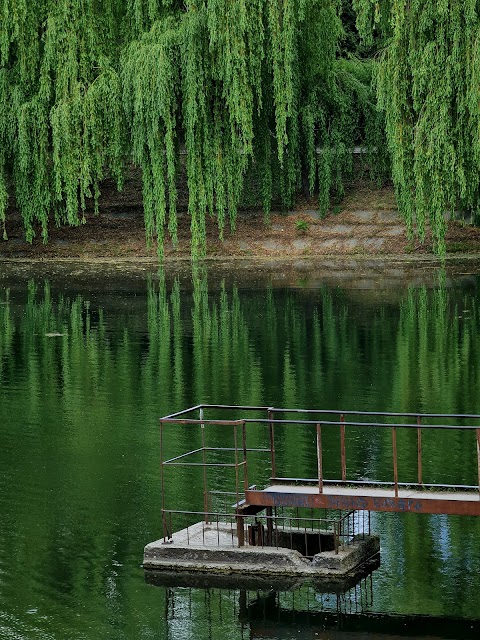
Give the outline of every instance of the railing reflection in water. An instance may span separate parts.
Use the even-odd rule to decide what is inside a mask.
[[[423,638],[461,638],[465,640],[476,640],[480,633],[480,620],[380,612],[376,611],[375,598],[375,580],[371,573],[352,584],[319,587],[312,583],[288,590],[272,589],[228,589],[202,585],[185,588],[167,587],[165,616],[167,624],[169,640],[183,639],[188,628],[194,618],[202,619],[202,638],[225,637],[228,629],[228,637],[233,640],[300,637],[305,638],[323,637],[332,640],[356,640],[361,637],[397,640],[403,636],[416,640]]]
[[[368,575],[355,584],[331,585],[325,589],[309,584],[287,591],[270,590],[226,589],[216,587],[204,588],[192,587],[186,588],[166,587],[166,609],[165,616],[170,631],[169,638],[177,637],[175,630],[182,627],[185,633],[184,622],[192,620],[192,616],[205,620],[204,624],[212,628],[205,630],[207,637],[215,637],[215,628],[231,628],[235,621],[236,632],[235,638],[253,638],[278,637],[283,627],[290,627],[294,624],[298,628],[298,632],[321,625],[321,629],[338,628],[341,616],[346,616],[371,612],[373,605],[373,585],[372,576]]]

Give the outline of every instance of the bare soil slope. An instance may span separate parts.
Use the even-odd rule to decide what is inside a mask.
[[[278,257],[287,258],[332,255],[428,255],[432,251],[429,237],[423,245],[407,238],[404,223],[398,215],[393,191],[389,188],[377,189],[359,187],[352,190],[340,205],[336,207],[323,219],[319,219],[313,199],[300,201],[294,211],[285,214],[273,213],[267,223],[260,212],[243,212],[239,214],[235,233],[226,228],[223,241],[219,240],[215,221],[207,220],[207,257]],[[156,258],[156,247],[146,247],[142,211],[137,207],[131,207],[127,197],[114,206],[106,206],[98,216],[87,212],[86,223],[76,228],[64,227],[50,229],[48,244],[43,244],[39,235],[30,245],[25,241],[23,226],[18,215],[10,215],[7,220],[8,241],[0,241],[0,258],[50,259],[71,258],[89,260],[99,258]],[[480,253],[480,229],[457,222],[450,222],[447,240],[447,253],[463,254]],[[188,258],[190,254],[190,232],[188,215],[182,214],[179,218],[179,241],[176,247],[167,241],[164,253],[167,259]]]

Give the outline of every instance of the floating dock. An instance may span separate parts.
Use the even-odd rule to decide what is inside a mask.
[[[380,540],[370,530],[370,512],[375,511],[480,515],[480,415],[351,412],[279,409],[271,407],[238,407],[219,405],[199,405],[160,419],[160,430],[163,537],[145,547],[143,564],[146,572],[174,576],[195,574],[220,578],[227,576],[267,581],[282,579],[333,580],[350,578],[357,573],[363,575],[363,567],[373,559],[378,562]],[[439,431],[457,430],[472,449],[479,480],[477,485],[427,483],[424,478],[422,436],[426,432]],[[359,428],[380,431],[384,442],[385,429],[391,433],[392,478],[349,478],[347,471],[347,430]],[[315,435],[316,477],[283,477],[278,471],[275,441],[280,429],[303,428]],[[166,474],[170,467],[196,468],[198,476],[195,486],[202,486],[202,504],[195,511],[169,508]],[[400,430],[416,439],[417,461],[415,477],[399,482],[397,434]],[[335,431],[338,442],[339,478],[325,478],[322,438],[327,429]],[[182,440],[197,443],[197,447],[166,458],[169,441],[166,431],[176,427],[189,430]],[[266,458],[270,474],[262,486],[250,485],[249,464],[254,456]],[[218,474],[223,476],[231,474],[231,491],[216,491]],[[209,435],[215,443],[226,442],[231,446],[210,446]],[[250,446],[249,437],[257,445]],[[217,476],[212,482],[212,470]]]

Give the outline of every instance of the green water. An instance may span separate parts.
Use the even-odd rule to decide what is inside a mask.
[[[449,281],[446,286],[424,286],[420,275],[415,286],[385,290],[321,285],[280,288],[259,280],[251,287],[231,277],[226,285],[212,274],[191,279],[116,276],[75,279],[58,277],[3,278],[0,302],[0,638],[190,638],[317,637],[330,627],[329,638],[359,638],[347,623],[340,629],[339,612],[435,616],[471,620],[480,618],[480,521],[473,518],[386,514],[373,514],[371,524],[382,540],[382,564],[369,581],[341,597],[310,590],[278,596],[275,606],[265,596],[232,590],[170,589],[146,584],[141,566],[143,546],[161,534],[158,417],[198,403],[253,404],[292,407],[429,412],[480,413],[480,276],[473,274]],[[424,470],[430,481],[477,482],[474,443],[449,435],[429,444]],[[385,441],[353,433],[346,463],[352,476],[378,478],[391,472],[391,450]],[[286,474],[301,475],[316,468],[310,433],[286,434],[277,441],[278,460]],[[185,509],[201,507],[201,486],[194,477],[185,474],[169,487],[169,497]],[[415,471],[412,443],[400,440],[401,475]],[[190,442],[188,433],[177,431],[169,443],[172,447]],[[215,484],[222,489],[228,479],[218,476]],[[333,455],[325,473],[335,474]],[[312,617],[300,617],[300,610],[312,611]],[[381,618],[385,635],[389,616]]]

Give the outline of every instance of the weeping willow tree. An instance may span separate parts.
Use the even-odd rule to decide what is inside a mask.
[[[180,149],[185,148],[193,256],[205,252],[205,217],[214,216],[222,236],[227,219],[232,229],[247,175],[258,177],[263,207],[267,215],[277,188],[284,204],[288,206],[305,178],[311,191],[319,189],[321,210],[326,211],[332,191],[341,194],[352,169],[352,151],[355,143],[383,149],[380,139],[382,128],[370,91],[371,63],[339,56],[339,44],[344,36],[341,0],[105,0],[4,0],[0,7],[0,218],[4,228],[10,183],[24,221],[28,241],[40,230],[46,242],[49,223],[80,225],[89,197],[98,205],[101,181],[106,175],[115,177],[120,189],[124,170],[131,161],[141,167],[147,241],[157,240],[161,250],[167,232],[175,243],[177,232],[177,196]]]
[[[441,253],[445,252],[446,214],[461,210],[472,212],[477,218],[480,204],[479,178],[480,162],[480,15],[480,3],[476,0],[413,0],[407,3],[403,0],[354,0],[360,29],[367,40],[375,35],[385,41],[378,72],[378,92],[380,105],[386,116],[386,130],[393,161],[393,174],[400,209],[404,214],[410,235],[425,239],[426,226],[430,227],[435,248]]]
[[[362,135],[370,147],[376,147],[383,128],[371,96],[371,65],[356,59],[337,59],[338,46],[344,32],[340,17],[341,4],[335,0],[296,0],[288,3],[275,0],[188,0],[176,14],[168,10],[124,49],[121,64],[126,118],[130,126],[134,161],[142,167],[147,238],[157,237],[162,246],[165,227],[176,240],[176,210],[179,145],[185,145],[193,255],[199,255],[205,252],[205,222],[208,215],[216,218],[221,236],[227,219],[234,229],[237,210],[245,184],[258,180],[264,211],[268,216],[276,186],[283,204],[289,207],[306,174],[310,191],[319,188],[321,210],[326,211],[332,191],[343,193],[345,177],[352,173],[352,148]]]
[[[105,2],[101,12],[93,0],[64,1],[40,0],[4,0],[0,12],[0,219],[5,220],[7,176],[12,176],[16,199],[24,221],[27,239],[31,241],[35,232],[35,223],[39,223],[43,237],[47,238],[49,217],[53,216],[57,223],[80,224],[87,197],[94,196],[98,202],[100,181],[106,172],[117,177],[120,185],[124,128],[119,75],[110,62],[119,35],[115,32],[115,2]]]

